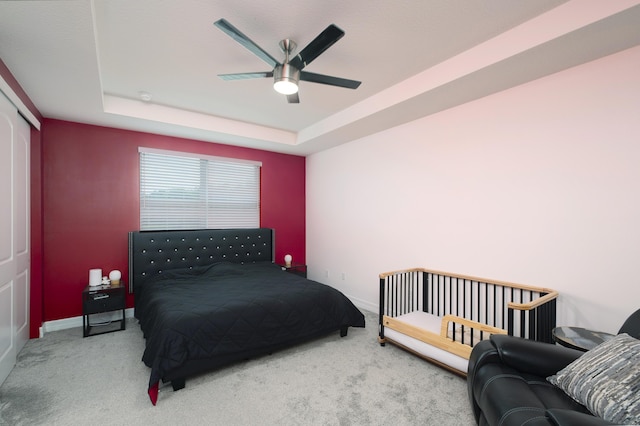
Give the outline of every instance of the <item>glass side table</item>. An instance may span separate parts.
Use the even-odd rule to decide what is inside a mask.
[[[609,333],[594,331],[579,327],[560,326],[553,329],[552,333],[553,335],[554,341],[563,346],[587,352],[600,344],[614,337],[615,335]]]

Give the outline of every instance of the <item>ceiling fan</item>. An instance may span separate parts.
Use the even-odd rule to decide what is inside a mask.
[[[303,49],[294,56],[292,56],[297,46],[294,41],[287,39],[280,41],[279,45],[285,55],[285,60],[281,63],[223,18],[213,24],[272,67],[273,71],[224,74],[217,75],[224,80],[233,80],[274,77],[274,89],[278,92],[286,95],[288,103],[299,103],[298,84],[299,80],[352,89],[356,89],[362,82],[304,71],[302,70],[327,49],[345,35],[344,31],[332,24],[323,31]]]

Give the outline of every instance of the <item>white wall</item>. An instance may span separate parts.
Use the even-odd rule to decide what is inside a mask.
[[[310,278],[338,287],[361,307],[378,310],[378,273],[411,267],[423,267],[552,288],[559,290],[558,323],[616,332],[624,319],[640,305],[640,46],[614,55],[307,157],[307,260]]]

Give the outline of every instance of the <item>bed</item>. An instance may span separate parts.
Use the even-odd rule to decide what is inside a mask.
[[[344,337],[349,327],[365,327],[364,315],[339,290],[286,271],[274,263],[274,231],[268,228],[244,229],[171,231],[135,231],[129,233],[129,290],[134,293],[135,312],[145,339],[145,349],[142,360],[151,370],[148,391],[152,404],[157,404],[159,384],[171,382],[174,391],[183,388],[187,378],[242,360],[265,354],[337,331]]]
[[[474,345],[494,334],[507,334],[528,339],[552,343],[552,331],[556,324],[556,301],[558,294],[556,290],[421,268],[380,273],[379,342],[383,347],[388,341],[453,372],[466,377],[471,352]]]

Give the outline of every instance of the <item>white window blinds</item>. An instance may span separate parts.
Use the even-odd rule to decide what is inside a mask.
[[[250,228],[259,227],[260,211],[260,163],[256,162],[140,148],[140,230],[200,229],[205,228]]]

